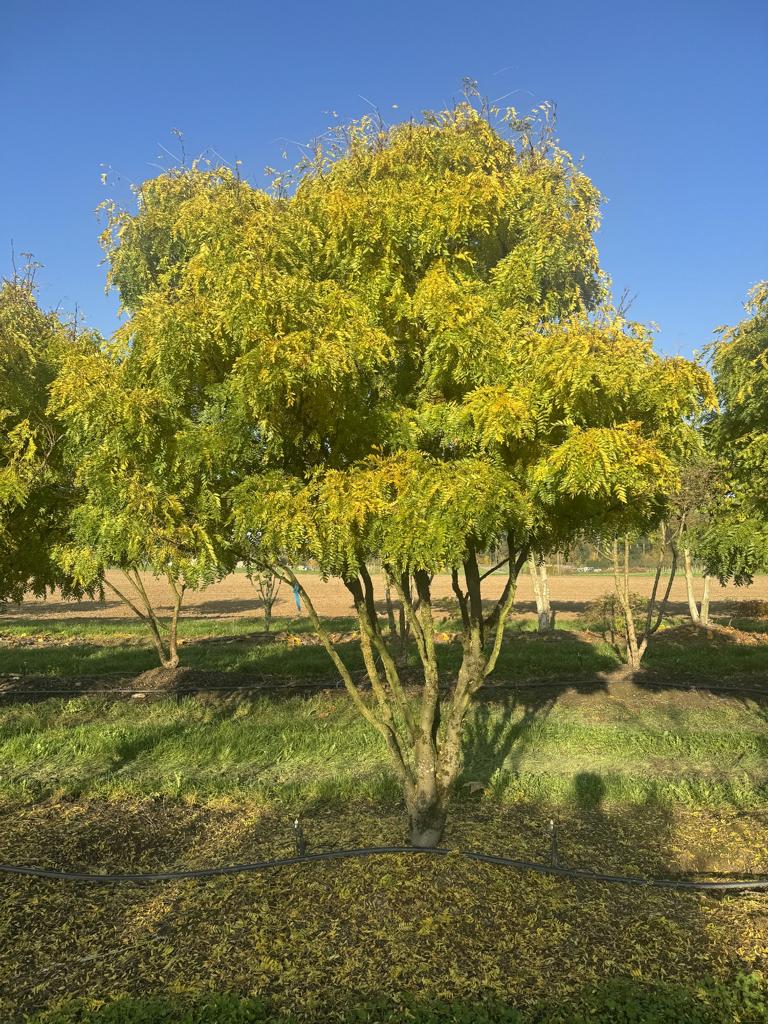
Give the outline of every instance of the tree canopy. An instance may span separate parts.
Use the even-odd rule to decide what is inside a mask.
[[[20,601],[27,590],[41,597],[49,589],[59,585],[66,593],[78,593],[78,587],[53,557],[54,546],[65,537],[67,513],[76,501],[76,494],[62,464],[63,423],[49,409],[50,389],[64,359],[71,350],[87,348],[94,339],[65,325],[57,314],[41,309],[36,299],[33,264],[24,271],[0,282],[0,601]]]
[[[528,117],[463,104],[392,128],[368,117],[336,131],[290,174],[276,177],[270,190],[255,189],[230,168],[184,167],[139,186],[137,214],[112,208],[104,242],[128,318],[112,351],[74,367],[56,391],[85,455],[80,476],[98,502],[79,511],[75,524],[100,562],[149,558],[143,539],[158,532],[160,563],[199,567],[220,564],[214,537],[232,507],[233,543],[247,559],[295,583],[291,563],[313,556],[324,574],[340,576],[354,598],[371,696],[358,687],[304,594],[313,620],[357,707],[388,744],[409,807],[412,841],[428,846],[438,840],[461,765],[461,736],[469,702],[495,666],[519,571],[531,550],[546,550],[591,527],[652,521],[660,513],[701,408],[712,403],[709,377],[691,362],[657,356],[648,332],[612,311],[593,236],[598,225],[600,196],[585,174],[555,142],[546,110]],[[367,561],[380,561],[405,610],[421,663],[422,684],[418,700],[408,693],[383,633]],[[435,650],[430,576],[450,569],[463,624],[463,660],[448,701]],[[509,551],[507,583],[496,605],[483,604],[478,552],[502,540]],[[194,556],[176,555],[176,544],[192,530]]]
[[[768,561],[768,282],[763,282],[752,289],[745,307],[748,315],[734,326],[719,328],[720,338],[712,348],[712,364],[721,412],[713,426],[714,439],[729,469],[729,500],[718,520],[704,536],[707,569],[723,581],[732,577],[736,583],[749,583],[756,572],[765,571]]]

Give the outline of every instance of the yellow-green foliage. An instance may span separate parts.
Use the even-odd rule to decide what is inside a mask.
[[[313,557],[325,575],[339,575],[355,596],[364,659],[377,708],[371,711],[326,635],[324,642],[360,712],[387,740],[410,806],[447,801],[459,770],[461,730],[471,695],[495,667],[514,594],[514,573],[531,549],[548,550],[590,527],[645,525],[659,516],[676,480],[676,460],[691,447],[692,420],[713,401],[707,373],[684,360],[657,357],[646,329],[625,322],[611,310],[592,235],[598,223],[599,194],[551,135],[550,125],[464,104],[388,129],[367,117],[342,129],[268,193],[253,189],[229,169],[194,166],[141,185],[134,217],[113,209],[104,241],[129,318],[106,357],[110,382],[101,402],[81,395],[76,367],[57,393],[79,434],[80,472],[90,498],[73,522],[83,547],[71,564],[87,566],[92,549],[100,560],[181,566],[186,578],[224,563],[226,553],[283,572],[290,583],[290,563]],[[414,605],[407,607],[425,677],[418,723],[405,702],[395,663],[380,632],[366,558],[381,559],[405,606],[412,576],[419,593],[419,624]],[[463,657],[448,715],[442,719],[428,575],[448,565],[461,609]],[[495,611],[484,621],[477,550],[507,543],[511,575]],[[373,651],[386,668],[381,682]]]
[[[0,599],[20,600],[27,588],[39,594],[56,583],[67,586],[67,580],[50,556],[52,544],[61,536],[65,515],[75,496],[61,465],[61,437],[64,428],[48,407],[50,387],[66,352],[85,349],[93,342],[88,334],[75,339],[55,314],[43,311],[36,301],[32,267],[27,273],[0,282]]]
[[[535,536],[569,535],[578,526],[630,511],[638,519],[656,514],[663,493],[674,487],[676,458],[686,446],[686,420],[713,400],[707,375],[685,360],[658,358],[646,331],[611,314],[593,236],[599,220],[598,192],[537,118],[461,105],[390,129],[368,117],[343,128],[270,191],[256,190],[231,169],[195,166],[160,176],[137,188],[138,214],[113,209],[105,237],[112,277],[131,316],[116,342],[138,385],[151,387],[190,423],[178,428],[196,453],[215,452],[220,484],[249,482],[238,494],[242,538],[275,536],[280,546],[262,549],[264,559],[312,553],[329,573],[355,563],[393,532],[377,515],[404,531],[394,560],[403,568],[461,563],[469,544],[511,532],[521,543]],[[317,474],[331,469],[352,475],[329,479],[323,500]],[[485,497],[495,487],[499,506],[491,512]],[[296,521],[275,523],[269,510]]]
[[[731,328],[720,328],[721,337],[713,347],[713,368],[722,413],[715,423],[713,432],[730,469],[729,494],[732,500],[723,521],[713,523],[703,537],[704,557],[708,570],[724,580],[732,576],[737,583],[750,582],[755,572],[763,572],[768,564],[768,523],[765,510],[766,474],[768,467],[768,282],[763,281],[751,290],[746,306],[747,317]]]

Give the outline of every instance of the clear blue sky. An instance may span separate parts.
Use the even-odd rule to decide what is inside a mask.
[[[0,185],[0,274],[9,272],[12,239],[17,252],[30,249],[45,266],[39,278],[45,303],[83,310],[90,323],[109,333],[117,323],[115,296],[105,296],[95,206],[109,194],[126,201],[128,184],[156,174],[160,144],[178,153],[172,128],[182,129],[189,156],[211,147],[229,162],[241,158],[248,178],[263,185],[262,168],[279,162],[281,151],[322,132],[333,109],[342,117],[358,116],[374,103],[394,119],[453,102],[464,75],[477,79],[484,93],[523,109],[547,99],[557,103],[560,141],[578,157],[607,199],[598,244],[617,294],[626,287],[637,296],[632,316],[659,324],[661,349],[686,354],[708,341],[715,325],[738,319],[747,287],[768,274],[768,3],[764,0],[635,2],[418,2],[244,2],[177,0],[85,3],[74,0],[4,1],[0,28],[0,84],[4,101]],[[99,183],[103,164],[111,166],[121,179],[106,189]]]

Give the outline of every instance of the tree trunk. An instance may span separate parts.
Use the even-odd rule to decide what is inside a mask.
[[[416,761],[413,784],[406,787],[406,804],[409,816],[409,837],[412,846],[428,849],[437,846],[441,839],[450,798],[438,780],[437,772],[450,766],[441,764],[443,757],[447,752],[443,749],[438,756],[430,737],[422,735],[416,743]],[[455,778],[458,774],[458,762],[451,765],[451,775]]]
[[[173,611],[168,628],[168,663],[166,667],[173,669],[177,668],[179,664],[178,647],[178,624],[180,612],[186,587],[185,583],[174,580],[169,574],[168,581],[174,594],[174,604]]]
[[[405,597],[401,597],[399,612],[398,632],[399,644],[399,660],[402,665],[407,665],[408,661],[408,644],[409,628],[404,601]],[[411,601],[411,584],[409,574],[403,574],[401,581],[401,589],[403,593],[408,596],[408,600]]]
[[[709,624],[710,587],[710,576],[705,574],[703,582],[703,590],[700,615],[700,624],[703,626],[708,626]]]
[[[464,565],[466,595],[458,584],[458,569],[452,572],[464,626],[462,637],[463,656],[451,694],[443,709],[431,597],[431,577],[426,571],[389,575],[400,601],[402,633],[410,639],[423,667],[423,684],[418,705],[404,688],[394,659],[382,635],[373,600],[372,582],[361,565],[359,573],[341,577],[353,597],[358,618],[360,647],[371,694],[362,691],[332,641],[311,600],[290,567],[281,565],[279,578],[300,589],[316,633],[335,666],[358,713],[383,737],[402,788],[408,814],[410,843],[417,848],[433,849],[441,840],[450,800],[462,767],[462,740],[467,715],[473,698],[497,664],[505,625],[514,601],[518,575],[528,556],[527,547],[509,559],[509,579],[492,615],[484,620],[475,545],[469,545]],[[490,649],[484,649],[483,636],[491,618],[494,622]],[[411,589],[415,582],[416,600]]]
[[[445,820],[447,809],[437,795],[430,792],[429,786],[422,792],[421,787],[417,787],[412,798],[407,801],[409,817],[409,839],[412,845],[424,850],[430,850],[437,846],[442,838],[442,831],[445,826]]]
[[[638,643],[637,633],[634,615],[631,603],[629,587],[629,547],[628,538],[624,537],[624,548],[623,573],[620,567],[618,541],[614,541],[613,548],[613,564],[616,593],[620,604],[625,625],[626,641],[626,657],[628,665],[633,669],[638,669],[647,644],[647,638],[644,637],[642,642]]]
[[[695,624],[700,624],[701,618],[694,590],[694,581],[690,551],[687,546],[683,548],[684,562],[684,572],[686,584],[687,597],[691,621]]]
[[[273,601],[264,601],[264,626],[265,632],[269,633],[270,631],[272,615],[272,609]]]
[[[537,562],[536,558],[532,555],[528,559],[537,610],[537,628],[539,633],[545,633],[550,631],[552,627],[552,619],[548,576],[546,564],[543,558]]]
[[[161,659],[162,667],[170,669],[174,669],[178,668],[180,661],[178,654],[174,651],[173,653]]]
[[[692,562],[689,550],[686,546],[683,550],[684,556],[684,568],[688,603],[691,620],[695,624],[708,627],[709,621],[710,587],[710,579],[709,575],[704,575],[702,597],[700,605],[697,601],[695,594]]]
[[[393,638],[397,636],[397,628],[391,594],[391,586],[388,579],[385,585],[385,599],[386,611],[389,635]]]

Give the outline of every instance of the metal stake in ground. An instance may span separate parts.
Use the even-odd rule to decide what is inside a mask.
[[[554,819],[550,819],[550,862],[553,867],[560,867],[560,864],[558,848],[557,829]]]
[[[294,837],[296,856],[304,856],[308,847],[302,826],[301,825],[297,817],[294,822]]]

